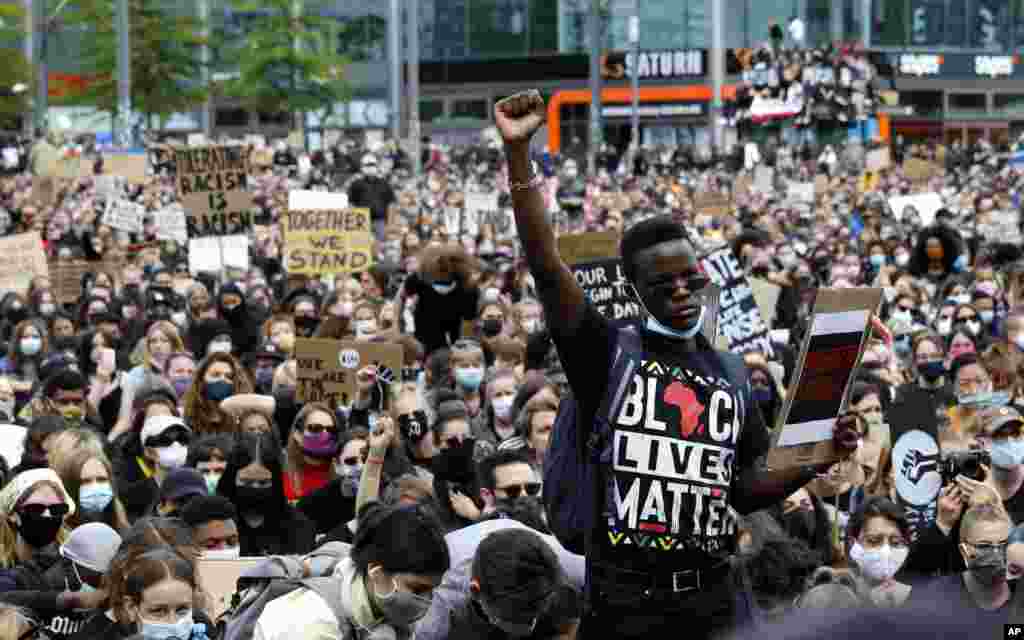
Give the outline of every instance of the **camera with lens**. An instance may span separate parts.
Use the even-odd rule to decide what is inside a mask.
[[[940,465],[940,469],[943,485],[950,483],[959,475],[978,481],[983,481],[985,476],[982,466],[989,466],[991,462],[990,454],[983,450],[971,450],[967,451],[958,451],[943,457]]]

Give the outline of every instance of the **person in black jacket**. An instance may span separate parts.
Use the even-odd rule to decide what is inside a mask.
[[[242,434],[231,455],[223,476],[218,484],[217,493],[233,502],[239,511],[238,528],[242,556],[293,554],[303,554],[312,550],[315,542],[316,527],[309,519],[288,504],[284,492],[281,445],[272,433]]]
[[[396,201],[395,194],[388,182],[379,176],[377,160],[372,154],[366,154],[362,159],[362,169],[361,176],[352,183],[348,193],[351,206],[369,208],[374,226],[375,235],[379,240],[383,239],[388,207]]]

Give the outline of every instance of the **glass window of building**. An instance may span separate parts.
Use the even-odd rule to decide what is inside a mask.
[[[444,116],[444,102],[441,100],[421,100],[419,103],[419,112],[421,122],[431,122]]]
[[[946,45],[954,47],[965,47],[969,41],[968,35],[969,21],[968,0],[947,0],[947,28]]]
[[[987,111],[987,95],[983,93],[950,93],[948,96],[948,112],[955,112],[973,114],[979,114]]]
[[[946,20],[946,3],[942,0],[914,0],[911,4],[911,14],[910,45],[915,46],[934,46],[943,44]]]
[[[485,120],[488,119],[488,113],[487,102],[484,100],[455,100],[453,103],[452,116],[458,118],[472,118]]]
[[[245,109],[239,108],[221,108],[215,110],[215,126],[235,127],[239,127],[248,125],[249,117],[249,113]]]
[[[908,3],[904,0],[872,0],[872,23],[871,46],[902,47],[906,45],[908,32],[907,17]]]
[[[377,15],[365,15],[356,17],[339,19],[333,29],[336,35],[338,53],[347,56],[355,62],[381,61],[386,59],[387,45],[387,18]]]
[[[994,106],[995,110],[1004,113],[1019,115],[1024,113],[1024,94],[1008,94],[996,93],[994,96]]]
[[[1010,49],[1009,37],[1010,13],[1010,7],[1009,0],[975,0],[973,6],[973,18],[970,30],[972,47],[989,51],[1004,51]]]

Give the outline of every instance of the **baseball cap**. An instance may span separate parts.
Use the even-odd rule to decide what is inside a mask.
[[[165,479],[161,487],[161,497],[166,500],[172,500],[176,501],[186,497],[205,496],[209,495],[209,490],[201,473],[193,468],[179,468],[170,472]]]
[[[168,430],[174,427],[180,427],[191,434],[191,430],[180,417],[172,416],[151,416],[144,421],[140,437],[141,443],[146,447],[146,443],[150,438],[160,436]]]

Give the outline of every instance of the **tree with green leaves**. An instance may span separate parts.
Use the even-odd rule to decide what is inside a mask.
[[[336,38],[331,36],[337,33],[335,19],[318,14],[314,8],[304,7],[302,0],[263,0],[259,2],[233,0],[232,8],[240,16],[244,16],[244,27],[239,37],[231,38],[222,33],[216,36],[219,64],[232,63],[237,66],[237,73],[221,87],[224,95],[234,98],[250,109],[270,113],[288,112],[298,114],[309,112],[317,113],[323,122],[331,115],[336,104],[347,101],[352,93],[344,73],[350,58],[339,53]]]
[[[161,126],[172,114],[186,112],[203,103],[208,95],[208,88],[202,85],[203,69],[199,48],[205,43],[202,23],[187,10],[192,9],[191,2],[181,6],[161,0],[128,0],[131,50],[131,100],[133,110],[143,116],[148,127]],[[119,41],[118,37],[116,3],[109,0],[80,0],[67,7],[62,16],[63,23],[88,25],[90,36],[84,40],[82,56],[86,67],[91,70],[92,80],[80,91],[73,93],[61,100],[64,104],[90,106],[115,115],[118,108],[117,62]]]
[[[10,130],[17,127],[18,119],[28,112],[35,82],[32,66],[25,56],[21,47],[25,36],[25,12],[20,4],[2,4],[0,8],[0,46],[4,46],[6,63],[0,67],[0,129]]]

